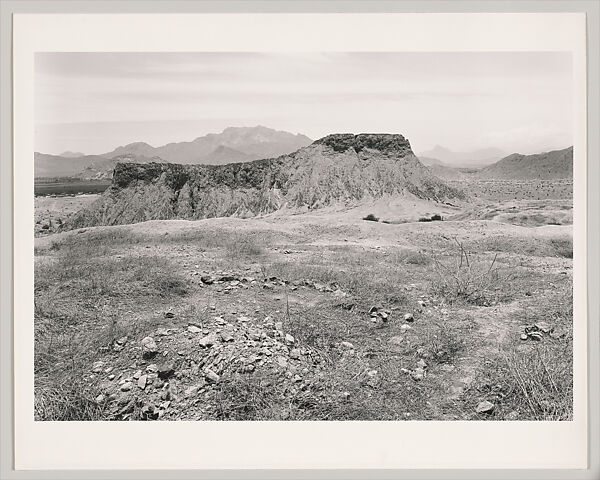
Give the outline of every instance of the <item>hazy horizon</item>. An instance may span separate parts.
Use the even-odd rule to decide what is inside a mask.
[[[209,133],[220,133],[224,128],[257,125],[306,135],[314,140],[331,133],[399,133],[408,138],[416,154],[440,145],[458,153],[484,148],[497,148],[506,152],[532,153],[560,149],[572,145],[572,67],[570,54],[559,52],[429,53],[309,53],[305,54],[239,53],[37,53],[35,61],[35,150],[53,155],[68,151],[99,154],[133,142],[145,142],[155,147],[174,142],[189,141]]]

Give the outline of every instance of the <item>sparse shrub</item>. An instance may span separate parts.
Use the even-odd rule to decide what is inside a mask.
[[[460,302],[477,305],[487,306],[510,295],[512,278],[511,274],[496,266],[497,254],[488,262],[474,262],[461,243],[455,240],[458,247],[458,254],[455,258],[454,264],[446,264],[440,261],[437,257],[433,255],[434,267],[433,272],[434,278],[431,284],[432,292],[436,295],[443,297],[449,304]]]
[[[435,214],[430,217],[422,217],[417,220],[420,222],[426,222],[439,221],[443,221],[443,217],[442,216],[438,214]]]
[[[370,221],[378,222],[379,220],[380,219],[373,214],[368,214],[367,216],[363,217],[363,220]]]

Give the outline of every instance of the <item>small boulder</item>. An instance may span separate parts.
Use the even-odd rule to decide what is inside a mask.
[[[295,359],[299,359],[300,357],[300,350],[298,349],[292,349],[290,352],[290,358]]]
[[[187,331],[190,333],[194,334],[198,334],[202,332],[202,329],[194,325],[191,325],[187,327]]]
[[[293,344],[295,341],[294,337],[292,335],[288,334],[285,335],[285,340],[287,344]]]
[[[155,356],[158,352],[158,347],[156,343],[153,338],[148,336],[141,340],[143,357],[147,359]]]
[[[137,384],[139,388],[143,390],[146,388],[147,382],[147,375],[141,375],[138,380]]]
[[[218,340],[217,336],[213,333],[207,335],[200,339],[198,343],[202,347],[206,348],[210,347],[215,344]]]
[[[208,368],[204,370],[205,376],[205,378],[211,382],[216,383],[220,382],[220,376],[212,370]]]
[[[159,378],[164,379],[166,379],[170,377],[175,373],[175,369],[173,364],[168,362],[162,364],[158,367],[158,371],[157,371]]]
[[[354,345],[352,343],[345,341],[344,341],[340,343],[340,347],[345,350],[350,350],[354,349]]]
[[[127,381],[121,385],[120,389],[125,392],[130,391],[133,386],[132,382],[131,381]]]
[[[495,407],[496,406],[492,403],[488,401],[481,401],[476,407],[476,412],[480,414],[490,414],[494,411]]]
[[[404,318],[404,321],[408,322],[412,322],[414,321],[414,317],[412,313],[406,313],[403,318]]]
[[[95,373],[100,373],[103,371],[104,367],[104,362],[100,361],[96,361],[92,366],[92,372]]]
[[[389,339],[389,343],[393,344],[394,345],[399,345],[403,343],[404,339],[402,336],[394,336]]]
[[[234,337],[231,331],[229,330],[223,330],[220,334],[221,340],[224,342],[230,342],[234,341]]]

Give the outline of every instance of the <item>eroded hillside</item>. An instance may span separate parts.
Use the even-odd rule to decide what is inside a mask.
[[[116,165],[112,185],[98,201],[71,217],[66,224],[67,229],[87,226],[124,224],[157,219],[198,219],[227,216],[246,217],[269,213],[282,209],[309,210],[332,206],[351,206],[368,199],[380,198],[387,195],[424,199],[441,203],[463,198],[463,192],[447,185],[424,167],[413,153],[407,139],[400,135],[360,134],[335,134],[323,138],[291,154],[269,159],[218,166],[163,164],[159,163],[139,164],[125,163]]]

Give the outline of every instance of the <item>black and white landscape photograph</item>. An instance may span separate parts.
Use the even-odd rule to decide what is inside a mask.
[[[570,52],[545,52],[69,53],[36,53],[34,68],[34,199],[35,213],[34,418],[38,421],[341,421],[571,421],[573,417],[573,60]]]

